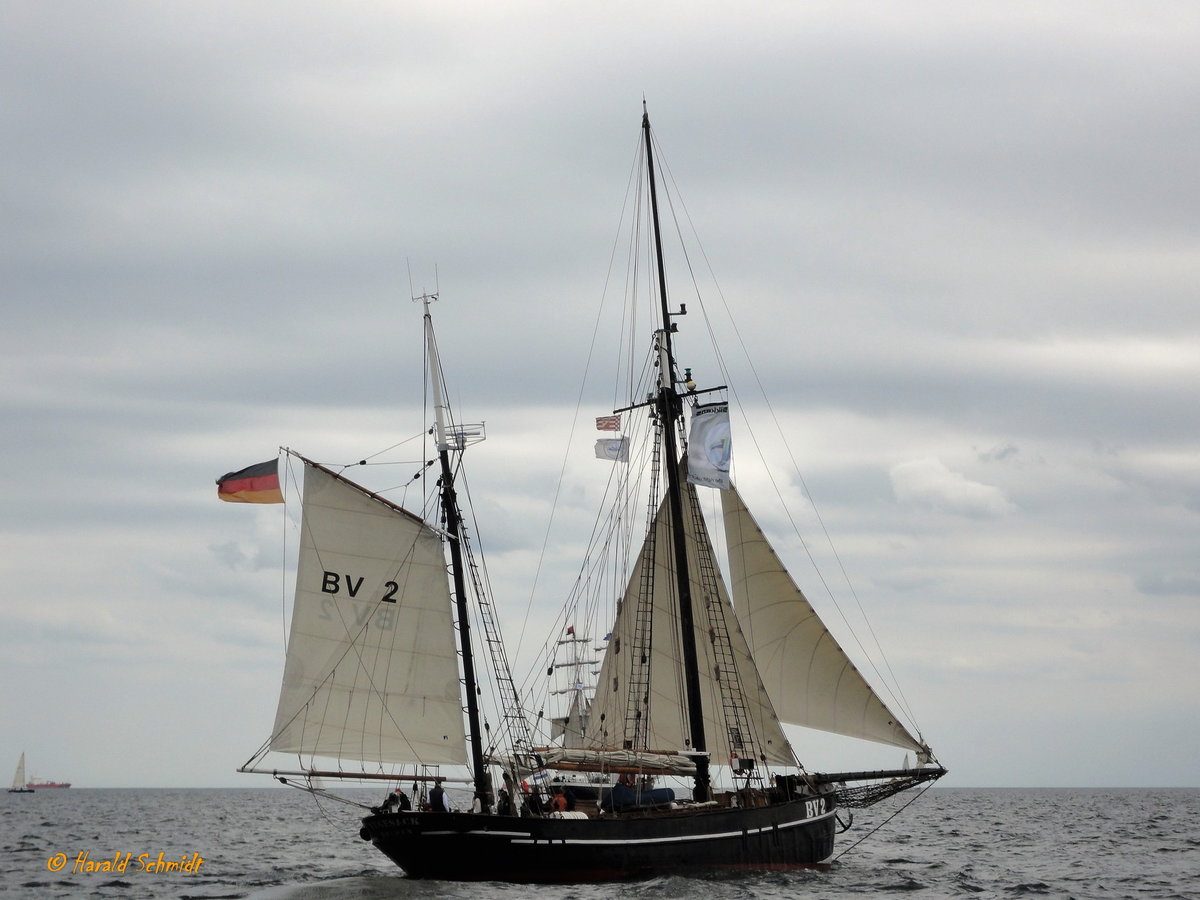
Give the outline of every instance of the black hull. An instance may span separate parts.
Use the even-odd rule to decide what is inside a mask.
[[[401,867],[409,877],[465,881],[488,880],[519,882],[577,882],[640,878],[673,873],[696,873],[729,870],[777,870],[820,867],[828,863],[833,853],[835,819],[832,796],[825,795],[754,808],[727,808],[672,812],[644,816],[622,815],[588,819],[522,818],[462,813],[384,813],[365,817],[361,834]]]

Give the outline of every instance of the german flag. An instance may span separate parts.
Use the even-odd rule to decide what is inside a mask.
[[[217,482],[219,499],[230,502],[259,503],[283,503],[284,499],[280,487],[278,471],[278,458],[220,476]]]

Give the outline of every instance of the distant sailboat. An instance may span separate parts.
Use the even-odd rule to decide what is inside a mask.
[[[25,767],[25,754],[22,753],[19,760],[11,787],[8,792],[13,793],[33,793],[34,789],[27,786],[26,782]]]

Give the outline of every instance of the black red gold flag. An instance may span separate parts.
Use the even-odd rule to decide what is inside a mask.
[[[278,468],[278,458],[269,461],[250,466],[239,471],[228,473],[217,479],[218,493],[219,499],[230,502],[261,503],[282,503],[284,500],[279,481]]]

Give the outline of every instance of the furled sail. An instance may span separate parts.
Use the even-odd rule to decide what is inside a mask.
[[[784,567],[735,488],[722,491],[722,504],[734,605],[766,687],[782,720],[789,723],[928,753],[928,749],[901,724],[849,660]]]
[[[680,775],[694,775],[696,770],[695,762],[690,757],[680,754],[642,752],[630,750],[596,750],[561,748],[544,748],[538,752],[545,768],[558,769],[609,770],[636,769],[646,773]]]
[[[668,512],[664,501],[635,563],[602,664],[590,713],[589,747],[624,749],[627,697],[642,651],[636,644],[639,592],[648,569],[654,577],[650,607],[654,632],[649,650],[649,702],[642,708],[647,717],[645,746],[632,748],[665,751],[692,749],[688,739],[679,619]],[[797,762],[755,667],[747,642],[742,634],[712,556],[711,540],[702,523],[685,514],[684,527],[690,570],[699,676],[702,690],[707,750],[714,763],[725,764],[733,757],[752,757],[755,746],[766,763],[793,766]],[[741,685],[747,729],[753,734],[736,735],[725,717],[721,679],[735,678]],[[697,573],[702,571],[701,553],[715,575],[716,595],[708,595]],[[685,484],[686,506],[695,507],[695,487]],[[714,641],[714,631],[729,634],[727,653],[721,652],[724,641]]]
[[[463,764],[467,762],[459,672],[446,567],[439,534],[414,515],[305,460],[304,504],[295,601],[283,681],[270,749],[346,759],[392,763]]]

